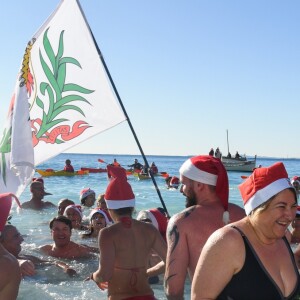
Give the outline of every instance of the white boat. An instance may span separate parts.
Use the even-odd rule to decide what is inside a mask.
[[[222,155],[221,160],[224,166],[227,171],[233,171],[248,172],[252,172],[256,167],[256,154],[253,160],[247,160],[247,156],[231,157],[229,150],[228,131],[227,129],[227,140],[228,154],[227,156],[223,156]]]
[[[222,159],[221,159],[224,166],[227,171],[233,171],[248,172],[252,172],[255,167],[256,169],[256,155],[255,158],[252,160],[247,160],[246,156],[239,159],[234,158],[230,158],[222,156]]]

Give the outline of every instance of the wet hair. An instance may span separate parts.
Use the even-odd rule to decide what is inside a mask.
[[[66,217],[64,216],[59,216],[55,217],[51,220],[49,224],[49,228],[52,229],[53,227],[53,225],[55,221],[63,223],[69,226],[70,230],[72,230],[72,221]]]

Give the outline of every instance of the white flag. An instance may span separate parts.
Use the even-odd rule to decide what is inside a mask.
[[[31,179],[34,173],[34,159],[32,139],[31,126],[29,115],[29,104],[27,91],[21,76],[18,76],[14,91],[9,108],[6,124],[3,132],[0,144],[0,151],[1,155],[0,162],[0,193],[10,192],[18,196],[22,193]]]
[[[20,95],[26,94],[29,103],[32,141],[27,140],[28,132],[22,136],[28,143],[34,147],[34,165],[37,165],[83,141],[126,120],[100,58],[91,32],[77,0],[64,0],[42,26],[28,43],[24,56],[20,75],[16,86],[21,87]],[[5,154],[2,150],[3,138],[0,145],[1,163],[1,178],[4,173],[8,176],[10,165],[10,161],[13,157],[18,158],[14,165],[20,165],[21,161],[26,166],[33,164],[26,158],[22,159],[22,155],[27,152],[19,148],[13,148],[21,143],[20,135],[17,131],[12,130],[11,152],[7,147]],[[14,192],[13,188],[4,189],[0,177],[0,192],[8,191]],[[27,113],[23,112],[22,122],[26,121]],[[6,187],[10,181],[6,179]],[[22,127],[20,122],[18,128]],[[25,122],[23,127],[26,129]]]

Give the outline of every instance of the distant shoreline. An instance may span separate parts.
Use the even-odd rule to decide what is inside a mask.
[[[100,155],[113,156],[117,156],[115,157],[122,156],[130,156],[135,157],[133,156],[141,157],[143,156],[139,153],[140,154],[123,154],[103,153],[86,153],[74,152],[76,153],[70,152],[65,152],[60,154],[75,155],[81,154],[86,155],[97,155],[102,156]],[[295,157],[280,157],[258,156],[257,154],[257,159],[276,160],[296,160],[300,159],[300,156],[299,158]],[[184,155],[165,155],[151,154],[147,154],[146,157],[150,157],[148,156],[155,157],[179,157],[186,158],[191,157],[196,155],[198,154]],[[255,155],[247,155],[247,158],[251,159],[255,157]]]

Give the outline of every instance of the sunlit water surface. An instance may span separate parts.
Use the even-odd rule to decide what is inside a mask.
[[[96,255],[91,259],[68,262],[76,270],[78,275],[71,278],[55,266],[38,267],[36,276],[23,278],[17,300],[46,299],[66,300],[73,299],[85,299],[89,300],[98,299],[106,299],[106,292],[100,291],[92,281],[83,281],[93,271],[97,269],[98,259]],[[13,216],[11,223],[16,226],[24,237],[22,253],[43,257],[36,249],[41,245],[51,243],[50,232],[48,225],[50,219],[57,215],[56,210],[46,210],[42,212],[27,210],[19,212],[13,207]],[[79,193],[82,188],[89,187],[96,191],[97,195],[104,192],[107,185],[106,173],[97,173],[85,176],[63,177],[48,177],[44,179],[47,191],[53,194],[44,198],[56,204],[62,198],[69,198],[79,204]],[[105,164],[97,162],[99,158],[109,163],[115,158],[124,166],[131,165],[136,157],[142,163],[142,158],[138,156],[120,155],[116,156],[108,155],[66,154],[61,154],[38,167],[42,169],[51,168],[57,170],[63,169],[66,158],[71,159],[73,167],[77,170],[81,167],[105,167]],[[162,206],[159,198],[151,180],[139,180],[135,177],[129,175],[128,179],[136,196],[136,211]],[[156,177],[158,187],[170,216],[184,209],[185,198],[176,190],[170,190],[166,189],[164,177]],[[179,156],[147,156],[149,164],[154,161],[160,170],[179,177],[178,169],[187,158]],[[281,159],[259,158],[257,163],[267,167],[277,161],[283,161],[290,176],[300,175],[300,159]],[[247,175],[247,173],[229,172],[230,192],[230,201],[242,206],[242,202],[237,186],[242,182],[241,175]],[[165,299],[162,281],[158,284],[152,285],[155,295],[159,299]],[[98,245],[95,240],[82,240],[77,232],[73,232],[72,240],[81,243],[87,243],[94,246]],[[30,194],[28,188],[20,197],[21,202],[29,200]],[[190,283],[188,279],[185,288],[185,296],[188,300],[190,294]],[[83,215],[88,216],[90,210],[85,210]]]

